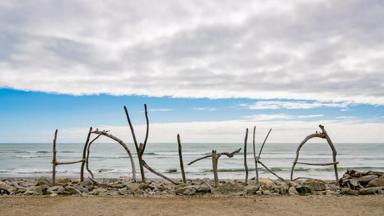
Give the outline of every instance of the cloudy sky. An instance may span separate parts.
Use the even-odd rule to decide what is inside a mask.
[[[182,133],[187,142],[240,142],[246,127],[258,126],[261,140],[268,128],[273,127],[271,142],[298,142],[306,135],[318,129],[317,124],[324,124],[337,142],[384,142],[384,23],[384,2],[380,0],[355,0],[229,1],[127,1],[69,1],[39,0],[21,1],[0,1],[0,142],[49,142],[54,129],[59,128],[62,133],[62,140],[67,142],[82,141],[89,125],[104,128],[128,139],[122,106],[126,104],[131,111],[140,134],[144,120],[142,110],[143,102],[149,105],[152,124],[151,142],[173,142],[177,132]]]

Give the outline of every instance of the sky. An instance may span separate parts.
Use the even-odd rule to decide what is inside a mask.
[[[58,128],[60,142],[83,142],[89,126],[105,129],[129,141],[129,133],[123,110],[124,104],[128,107],[139,135],[143,135],[145,123],[143,104],[147,104],[149,108],[151,127],[149,142],[174,142],[178,132],[186,142],[243,142],[245,128],[257,127],[257,139],[262,140],[268,129],[273,127],[270,142],[299,142],[307,135],[317,130],[319,124],[324,124],[335,142],[364,143],[384,143],[384,24],[384,2],[379,0],[303,0],[281,1],[266,0],[250,1],[174,1],[85,1],[28,0],[24,1],[0,1],[0,142],[50,142],[54,129]]]

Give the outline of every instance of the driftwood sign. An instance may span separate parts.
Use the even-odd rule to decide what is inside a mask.
[[[291,171],[290,179],[295,180],[299,178],[293,179],[293,174],[296,164],[323,166],[333,165],[335,170],[336,182],[338,182],[338,176],[336,156],[337,154],[336,150],[329,136],[323,126],[319,125],[322,132],[320,133],[317,132],[308,136],[301,142],[296,151],[296,156]],[[55,184],[56,176],[56,169],[58,165],[64,165],[81,163],[80,170],[80,181],[84,181],[84,169],[86,169],[90,176],[91,180],[96,181],[94,175],[89,166],[90,163],[89,158],[90,158],[91,146],[101,137],[105,137],[111,139],[121,146],[127,154],[130,161],[132,176],[132,181],[137,181],[136,176],[135,162],[131,152],[126,143],[117,137],[105,130],[94,130],[90,126],[83,149],[82,159],[75,161],[57,161],[57,143],[58,129],[55,130],[53,141],[52,158],[52,183]],[[332,151],[333,162],[327,163],[312,163],[300,162],[298,161],[300,150],[309,139],[316,138],[326,139]],[[146,181],[144,169],[146,169],[156,175],[174,184],[179,184],[175,180],[171,179],[155,170],[144,161],[143,157],[149,135],[149,120],[147,106],[148,105],[144,104],[144,111],[146,122],[146,131],[143,143],[138,143],[133,125],[127,108],[124,105],[124,109],[137,155],[142,183]],[[261,155],[267,140],[272,130],[271,128],[266,135],[258,153],[256,151],[256,144],[255,140],[256,130],[256,126],[253,127],[253,153],[255,168],[255,176],[256,184],[259,184],[259,165],[282,181],[286,182],[286,180],[282,178],[274,172],[260,160]],[[217,152],[214,148],[211,153],[196,159],[188,163],[189,166],[201,160],[208,158],[212,158],[212,169],[214,177],[215,187],[217,187],[219,183],[218,172],[218,166],[219,158],[223,155],[231,158],[242,150],[240,148],[232,152]],[[183,184],[187,182],[185,174],[182,150],[182,145],[180,135],[177,133],[177,143],[179,160],[182,180]],[[244,143],[244,151],[243,153],[245,176],[244,182],[247,186],[249,173],[247,161],[248,127],[245,132]]]

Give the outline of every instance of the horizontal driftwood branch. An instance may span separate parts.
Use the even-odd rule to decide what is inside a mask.
[[[328,163],[314,163],[300,162],[296,162],[296,164],[310,165],[317,166],[328,166],[338,164],[339,162],[332,163],[334,162]]]
[[[83,162],[85,160],[77,160],[79,161],[75,161],[63,162],[56,162],[56,165],[63,165],[74,164]]]
[[[224,155],[230,158],[234,156],[234,154],[239,153],[241,150],[241,148],[238,149],[232,152],[227,152],[217,153],[217,157],[219,157],[223,155]],[[211,154],[204,156],[196,159],[188,163],[188,165],[191,165],[196,162],[204,159],[212,157],[212,154]]]

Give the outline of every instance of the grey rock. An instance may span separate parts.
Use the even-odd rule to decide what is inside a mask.
[[[0,190],[3,190],[3,193],[6,194],[11,194],[15,192],[16,192],[17,188],[13,186],[10,186],[12,185],[5,182],[0,181]]]
[[[44,185],[40,186],[32,186],[28,188],[27,189],[24,193],[24,195],[43,195],[47,194],[47,191],[48,187]]]
[[[136,192],[140,191],[140,183],[131,183],[126,186],[128,190],[136,193]]]
[[[96,188],[90,192],[89,191],[89,195],[105,195],[105,194],[107,191],[107,189],[103,188]]]
[[[200,185],[199,185],[195,187],[196,191],[196,192],[201,193],[211,193],[211,188],[204,184]]]
[[[131,191],[127,190],[127,188],[122,188],[118,189],[118,194],[121,195],[127,195],[131,193],[129,192]]]
[[[41,177],[39,178],[38,178],[36,183],[35,186],[50,185],[51,183],[50,179],[49,179],[46,177]]]
[[[272,194],[270,190],[263,190],[262,193],[264,195],[271,195]]]
[[[73,181],[69,178],[65,177],[60,177],[56,179],[56,184],[64,185],[69,184]]]
[[[76,195],[74,194],[80,195],[82,194],[81,191],[76,188],[71,186],[67,186],[64,191],[63,194],[68,195]]]
[[[299,194],[295,187],[293,186],[291,186],[288,190],[288,194],[292,196],[296,196],[299,195]]]
[[[300,185],[296,187],[296,189],[299,194],[300,195],[304,195],[311,194],[312,191],[310,187],[306,185]]]
[[[308,179],[310,180],[306,180],[303,184],[303,186],[307,186],[312,191],[325,191],[326,189],[326,183],[324,181],[315,179]]]
[[[55,194],[53,193],[57,194],[61,194],[64,193],[65,190],[63,186],[51,186],[53,187],[49,187],[47,190],[47,193],[50,194]]]
[[[196,189],[194,185],[190,185],[190,186],[181,187],[176,189],[175,191],[176,195],[186,195],[190,196],[196,194]]]
[[[260,189],[260,185],[248,185],[243,189],[245,190],[245,194],[250,195],[255,195],[258,190]]]

